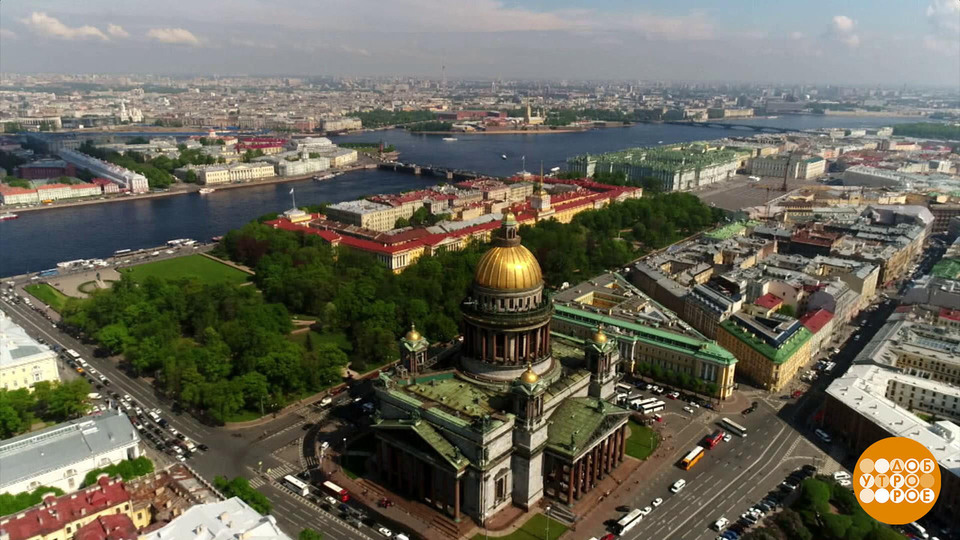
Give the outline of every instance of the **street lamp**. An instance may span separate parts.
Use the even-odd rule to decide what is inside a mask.
[[[547,506],[545,510],[546,524],[546,529],[545,540],[549,540],[550,539],[549,532],[549,524],[550,520],[549,513],[551,509],[551,506]]]

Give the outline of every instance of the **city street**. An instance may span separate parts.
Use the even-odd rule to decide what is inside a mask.
[[[93,348],[60,331],[40,313],[23,303],[13,304],[5,301],[1,308],[15,323],[23,327],[34,338],[41,337],[49,344],[75,350],[93,367],[108,378],[111,384],[100,391],[130,395],[136,403],[146,409],[160,409],[160,416],[169,422],[169,426],[184,434],[198,444],[207,444],[208,451],[196,453],[185,463],[210,482],[217,476],[256,478],[258,469],[265,472],[270,469],[272,478],[281,477],[285,474],[295,474],[304,468],[297,462],[293,465],[273,455],[279,450],[298,442],[303,437],[303,427],[308,421],[310,412],[307,408],[256,428],[231,431],[222,428],[207,426],[185,412],[173,412],[170,403],[141,378],[132,378],[118,368],[114,358],[96,358]],[[304,527],[313,527],[331,539],[365,538],[354,528],[283,487],[272,485],[268,481],[255,479],[253,483],[270,498],[274,505],[274,514],[282,528],[294,538]],[[150,455],[163,454],[162,450],[151,448]],[[143,440],[142,445],[149,447],[148,440]],[[65,370],[71,369],[62,364]]]

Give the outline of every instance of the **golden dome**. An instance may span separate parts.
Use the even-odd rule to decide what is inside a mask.
[[[532,384],[536,384],[539,380],[539,376],[532,368],[532,366],[528,365],[527,370],[526,369],[522,375],[521,373],[520,379],[523,383]]]
[[[411,325],[411,329],[405,334],[405,339],[412,342],[419,341],[422,337],[420,333],[416,330],[414,325]]]
[[[487,288],[505,290],[516,290],[529,289],[540,285],[542,281],[542,273],[539,263],[531,252],[520,244],[513,246],[503,246],[493,247],[483,255],[477,266],[474,279],[476,284]]]
[[[597,343],[605,343],[608,338],[603,332],[601,327],[598,327],[593,337],[593,341]]]

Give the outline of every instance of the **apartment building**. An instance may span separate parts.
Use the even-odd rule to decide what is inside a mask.
[[[810,345],[811,333],[799,320],[779,314],[773,314],[766,317],[753,316],[742,313],[737,313],[721,323],[718,333],[718,343],[737,358],[738,373],[749,378],[760,387],[772,392],[779,392],[810,359]]]

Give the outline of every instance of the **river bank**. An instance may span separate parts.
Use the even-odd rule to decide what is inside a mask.
[[[195,184],[182,184],[163,192],[152,192],[136,195],[120,195],[98,199],[73,201],[20,208],[10,208],[4,207],[4,210],[19,214],[20,213],[57,209],[66,209],[99,204],[138,201],[196,193],[207,186]],[[312,173],[305,175],[282,177],[271,177],[266,179],[247,182],[215,185],[211,187],[217,191],[246,188],[306,180],[318,175],[320,173]],[[323,174],[337,173],[338,175],[361,170],[378,168],[376,163],[365,163],[358,165],[336,170],[323,171]]]
[[[447,136],[454,135],[528,135],[547,134],[570,133],[578,133],[588,131],[593,128],[579,128],[562,127],[554,129],[516,130],[489,130],[467,131],[408,131],[413,135],[443,135]]]

